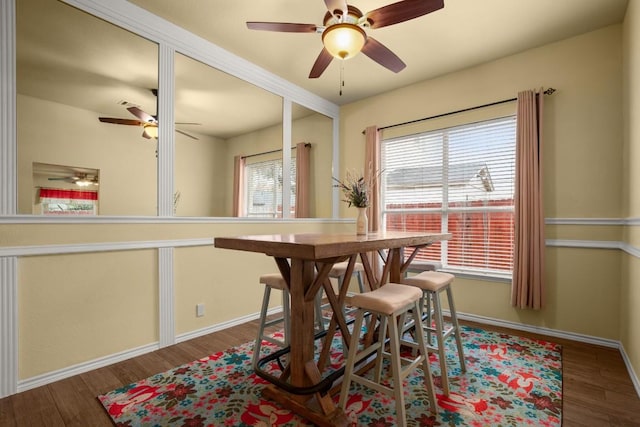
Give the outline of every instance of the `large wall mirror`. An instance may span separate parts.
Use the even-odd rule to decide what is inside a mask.
[[[282,149],[283,102],[281,97],[207,65],[181,54],[175,54],[175,116],[176,120],[175,201],[175,216],[212,216],[216,217],[247,216],[246,212],[236,216],[233,208],[234,178],[234,156],[253,156],[265,151]],[[247,183],[239,182],[243,187]]]
[[[34,165],[44,164],[70,168],[69,179],[73,179],[74,170],[100,170],[98,215],[157,215],[157,176],[156,139],[143,137],[144,127],[135,124],[140,118],[127,109],[133,107],[150,115],[156,115],[156,97],[151,90],[158,87],[158,46],[154,43],[58,1],[46,0],[21,0],[16,3],[17,130],[17,150],[18,214],[40,214],[39,190],[60,188],[64,182],[50,167],[51,176],[43,175],[44,168],[35,170]],[[101,122],[100,117],[113,118],[115,123]]]
[[[16,2],[17,182],[17,214],[43,215],[43,200],[55,190],[65,190],[69,198],[95,196],[90,215],[121,216],[156,216],[158,212],[158,180],[159,172],[157,135],[159,46],[155,42],[57,0],[21,0]],[[216,63],[209,52],[197,61],[198,53],[187,55],[176,52],[171,73],[174,85],[173,104],[175,120],[175,157],[173,163],[174,202],[173,215],[181,217],[331,217],[332,184],[331,171],[335,132],[333,119],[275,94],[279,90],[260,80],[260,87],[209,65],[226,69],[225,63]],[[333,107],[313,99],[311,104],[333,112]],[[237,180],[239,158],[244,180]],[[300,202],[305,202],[305,210],[299,210]]]

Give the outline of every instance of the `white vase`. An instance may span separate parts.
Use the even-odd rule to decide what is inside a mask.
[[[367,235],[368,229],[368,218],[366,212],[367,207],[358,207],[358,215],[356,221],[356,235]]]

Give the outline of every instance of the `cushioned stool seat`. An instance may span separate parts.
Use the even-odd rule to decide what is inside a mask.
[[[427,334],[427,344],[430,350],[438,353],[441,370],[443,391],[445,395],[449,395],[449,384],[447,372],[445,349],[445,341],[448,337],[454,335],[456,342],[459,361],[462,373],[466,371],[461,337],[451,287],[455,276],[448,273],[433,271],[426,271],[415,276],[404,278],[403,283],[422,289],[423,295],[421,310],[425,319],[422,328]],[[445,329],[440,301],[440,294],[446,290],[448,300],[451,322],[451,326]],[[436,335],[436,344],[433,346],[432,335]],[[433,302],[433,309],[430,307]],[[432,319],[435,326],[432,326]]]
[[[388,283],[373,291],[354,295],[350,301],[357,310],[345,370],[340,399],[340,406],[345,410],[351,383],[356,382],[375,390],[389,395],[395,399],[397,426],[406,426],[406,420],[403,387],[403,381],[415,368],[422,366],[424,377],[424,385],[428,394],[431,412],[435,412],[435,399],[426,343],[422,334],[417,334],[417,343],[411,342],[410,344],[418,347],[419,353],[413,360],[400,356],[400,345],[408,342],[400,335],[399,321],[401,325],[408,311],[419,312],[419,304],[423,293],[417,288],[400,284]],[[366,313],[374,313],[380,316],[379,337],[372,344],[360,350],[358,345],[364,317]],[[361,360],[370,356],[376,352],[373,381],[355,372],[355,364]],[[384,357],[390,358],[391,383],[388,385],[381,383],[382,363]],[[422,324],[420,315],[415,320],[420,328]],[[384,347],[388,335],[389,341],[389,352]]]

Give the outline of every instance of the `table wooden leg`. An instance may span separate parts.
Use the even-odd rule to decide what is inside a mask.
[[[276,402],[306,419],[321,427],[349,427],[350,423],[343,410],[337,406],[330,414],[325,414],[319,406],[314,396],[303,396],[308,400],[301,402],[295,398],[301,396],[294,396],[280,389],[273,385],[268,385],[262,392],[263,397]]]

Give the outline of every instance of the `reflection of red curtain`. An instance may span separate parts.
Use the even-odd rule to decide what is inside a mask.
[[[98,200],[98,193],[94,191],[72,190],[56,189],[41,188],[39,194],[40,199],[41,198],[72,199],[83,200]]]

